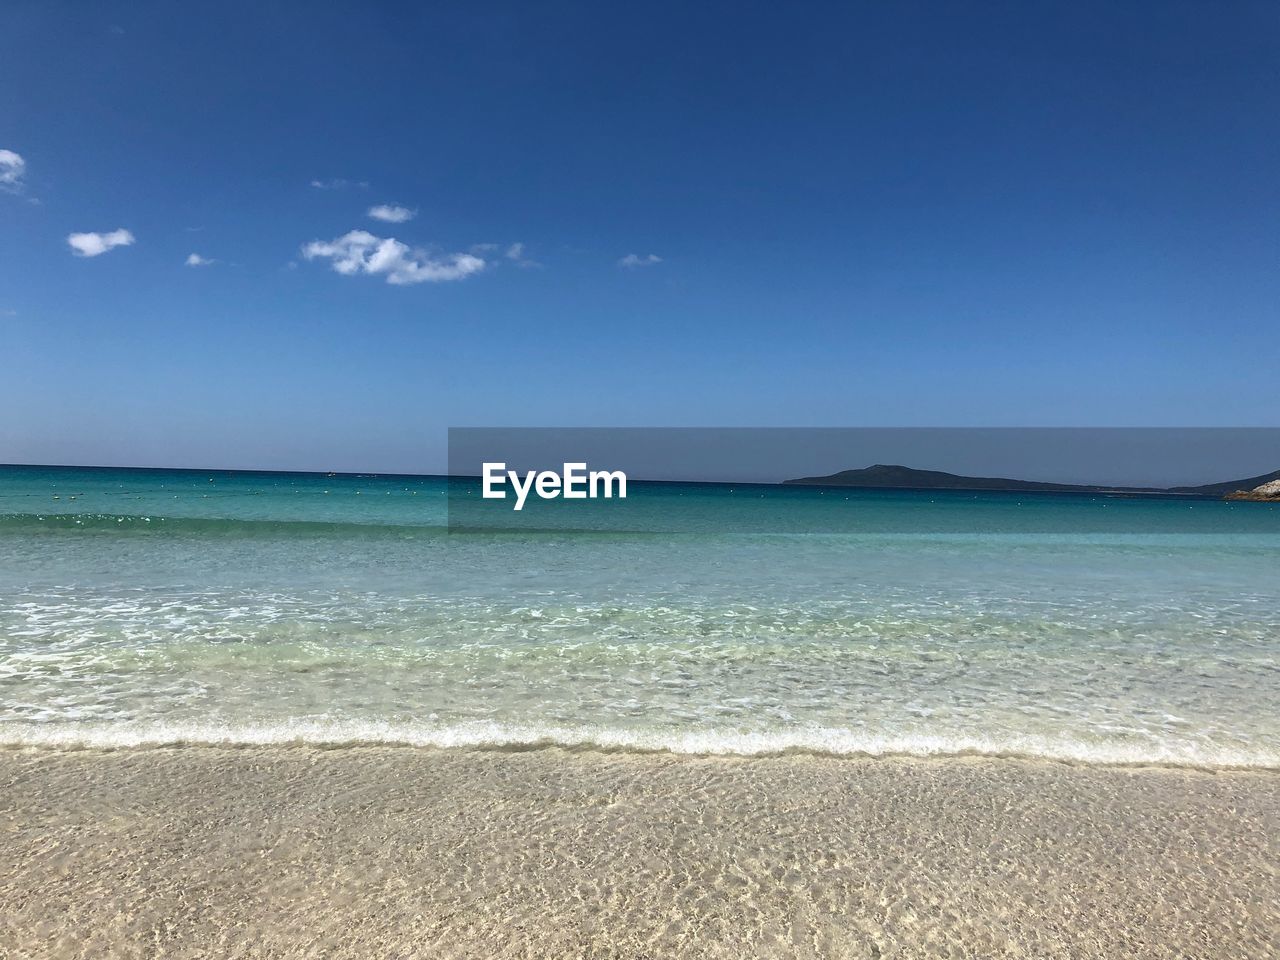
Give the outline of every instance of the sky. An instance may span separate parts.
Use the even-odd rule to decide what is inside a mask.
[[[1280,7],[1273,3],[695,3],[277,4],[67,3],[9,2],[0,31],[0,462],[433,472],[444,468],[447,426],[939,426],[1280,426]]]

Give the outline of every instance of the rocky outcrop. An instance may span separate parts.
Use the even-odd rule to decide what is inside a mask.
[[[1226,495],[1227,500],[1243,500],[1280,502],[1280,478],[1260,485],[1250,490],[1238,490]]]

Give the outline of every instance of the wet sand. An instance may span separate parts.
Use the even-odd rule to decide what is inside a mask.
[[[92,751],[11,750],[0,752],[0,957],[808,957],[1263,958],[1280,956],[1280,772],[1082,766],[1001,759],[704,758],[541,749],[510,752],[384,747],[317,748],[296,746]]]

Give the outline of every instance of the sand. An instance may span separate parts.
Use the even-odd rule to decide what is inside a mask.
[[[383,747],[192,747],[114,751],[0,750],[0,955],[7,957],[651,957],[1266,958],[1280,954],[1280,772],[1086,766],[1003,759],[706,758],[541,749],[519,752]]]

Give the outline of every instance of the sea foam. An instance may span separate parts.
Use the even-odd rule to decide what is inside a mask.
[[[559,748],[688,755],[753,757],[792,754],[861,757],[1003,757],[1114,765],[1158,765],[1183,767],[1280,769],[1280,749],[1216,746],[1184,740],[1136,743],[1030,735],[1002,737],[880,734],[833,728],[784,729],[764,731],[701,730],[633,730],[595,726],[529,726],[484,722],[445,725],[364,720],[302,720],[260,724],[142,723],[7,724],[0,728],[0,745],[14,748],[97,749],[191,746],[298,746],[347,747],[375,745],[457,749],[518,749]]]

